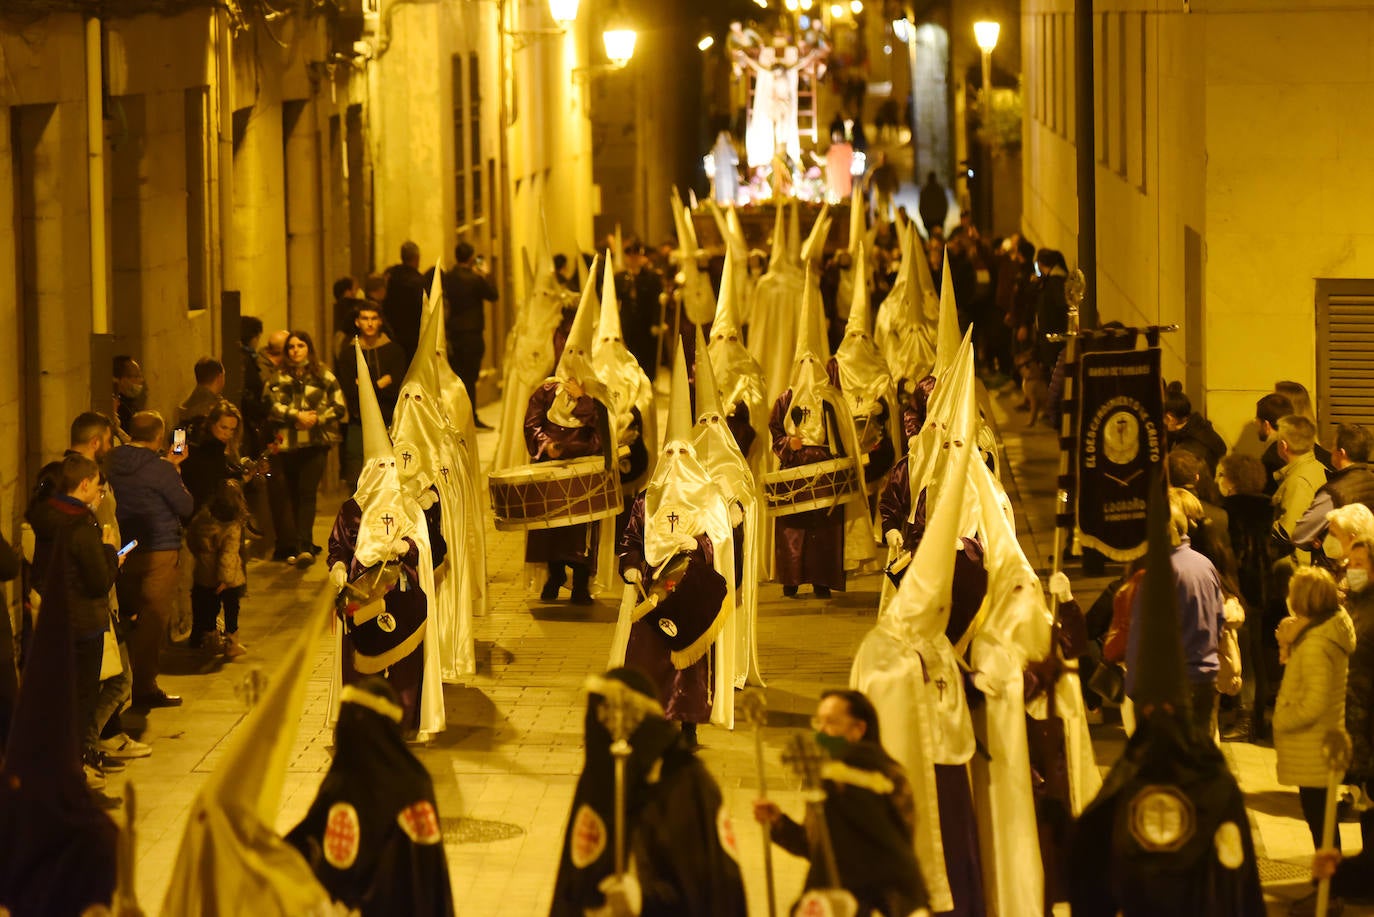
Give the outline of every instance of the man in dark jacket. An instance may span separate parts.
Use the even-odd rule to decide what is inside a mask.
[[[47,573],[59,548],[65,545],[67,574],[65,584],[66,607],[71,620],[74,653],[77,726],[85,762],[94,771],[100,770],[98,731],[92,727],[99,691],[104,635],[111,625],[109,599],[122,559],[117,557],[117,532],[103,532],[91,507],[102,499],[99,467],[90,458],[71,452],[63,459],[55,494],[30,507],[27,517],[36,537],[33,568],[34,583],[47,584]]]
[[[419,246],[412,241],[405,241],[400,250],[401,262],[387,270],[386,291],[383,307],[395,339],[406,352],[407,365],[417,349],[421,327],[424,298],[427,291],[424,277],[419,268],[421,254]]]
[[[484,336],[486,303],[498,301],[499,293],[488,273],[483,270],[472,245],[461,241],[455,248],[455,266],[443,274],[441,284],[447,311],[445,329],[450,366],[463,382],[473,409],[475,426],[479,429],[491,429],[476,416],[476,387],[485,350]]]
[[[181,697],[165,693],[157,684],[161,643],[172,614],[178,582],[177,572],[182,525],[193,513],[193,498],[180,479],[180,465],[187,454],[169,451],[163,456],[166,434],[163,418],[155,412],[140,412],[132,417],[128,431],[132,443],[114,448],[107,461],[106,474],[118,501],[118,519],[123,538],[140,542],[128,557],[124,574],[119,580],[118,597],[123,620],[135,622],[129,645],[133,674],[133,704],[145,707],[180,706]]]
[[[918,211],[929,236],[934,230],[943,228],[948,215],[949,201],[946,190],[938,180],[934,171],[928,173],[925,184],[921,187],[918,202]]]
[[[1169,450],[1181,449],[1192,453],[1205,462],[1211,474],[1215,476],[1217,464],[1227,451],[1226,442],[1213,429],[1211,423],[1192,410],[1191,402],[1178,383],[1172,383],[1164,402],[1164,421],[1167,432]]]

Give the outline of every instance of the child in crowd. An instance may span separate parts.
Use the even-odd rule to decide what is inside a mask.
[[[191,594],[193,621],[189,646],[233,659],[243,655],[246,650],[237,638],[239,605],[246,590],[246,572],[241,551],[248,512],[240,483],[236,480],[228,479],[221,482],[214,495],[192,519],[187,534],[187,545],[194,562],[193,584]],[[217,618],[222,609],[224,617],[223,634],[217,629]]]

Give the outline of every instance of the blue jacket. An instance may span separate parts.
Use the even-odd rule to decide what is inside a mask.
[[[121,535],[126,540],[138,539],[140,545],[135,551],[178,550],[181,544],[182,525],[193,513],[193,498],[182,482],[180,474],[176,467],[160,458],[156,452],[141,446],[116,446],[105,462],[105,474],[117,500],[117,514]]]
[[[1224,597],[1217,572],[1210,560],[1191,548],[1189,539],[1184,537],[1181,544],[1174,548],[1169,558],[1175,583],[1185,666],[1189,682],[1195,685],[1215,680],[1219,668],[1218,639],[1223,613]],[[1128,638],[1126,683],[1126,694],[1134,698],[1134,676],[1139,646],[1139,620],[1143,589],[1137,589],[1132,604],[1132,622]]]

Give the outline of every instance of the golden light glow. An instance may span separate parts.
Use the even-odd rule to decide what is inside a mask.
[[[561,27],[568,27],[576,20],[579,6],[580,0],[548,0],[551,18]]]
[[[996,47],[1000,31],[1000,23],[993,21],[980,21],[973,24],[976,42],[981,50],[986,53],[991,53]]]
[[[844,15],[845,9],[840,3],[833,3],[830,8],[830,13],[832,18],[839,18]]]
[[[624,67],[633,57],[638,34],[632,29],[624,27],[607,28],[603,33],[603,43],[607,59],[616,67]]]
[[[864,9],[864,3],[860,0],[851,0],[850,5],[851,12],[856,16],[861,14]]]
[[[710,35],[706,35],[701,38],[697,44],[698,49],[703,52],[709,50],[714,44],[714,37]]]

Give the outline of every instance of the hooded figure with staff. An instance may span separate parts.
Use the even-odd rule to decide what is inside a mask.
[[[631,606],[623,602],[620,631],[628,624],[624,662],[651,677],[667,719],[680,722],[689,744],[696,744],[696,726],[709,721],[733,729],[734,718],[736,569],[732,531],[741,514],[730,514],[725,498],[698,457],[694,442],[685,357],[680,348],[676,356],[666,439],[654,476],[647,489],[634,500],[619,548],[621,576],[641,598]]]
[[[549,917],[625,917],[667,915],[678,917],[746,917],[747,909],[734,828],[716,782],[654,699],[655,688],[642,673],[630,668],[616,668],[587,680],[588,706],[585,722],[585,763],[577,783],[563,844]]]
[[[444,560],[448,550],[438,519],[436,491],[423,491],[430,512],[401,484],[396,453],[388,435],[358,347],[359,395],[364,441],[364,463],[355,495],[341,506],[329,538],[330,581],[338,592],[337,607],[342,624],[338,674],[344,687],[370,675],[383,675],[401,700],[404,713],[402,727],[408,738],[427,740],[445,727],[438,628],[432,626],[431,615],[437,594],[434,571]]]

